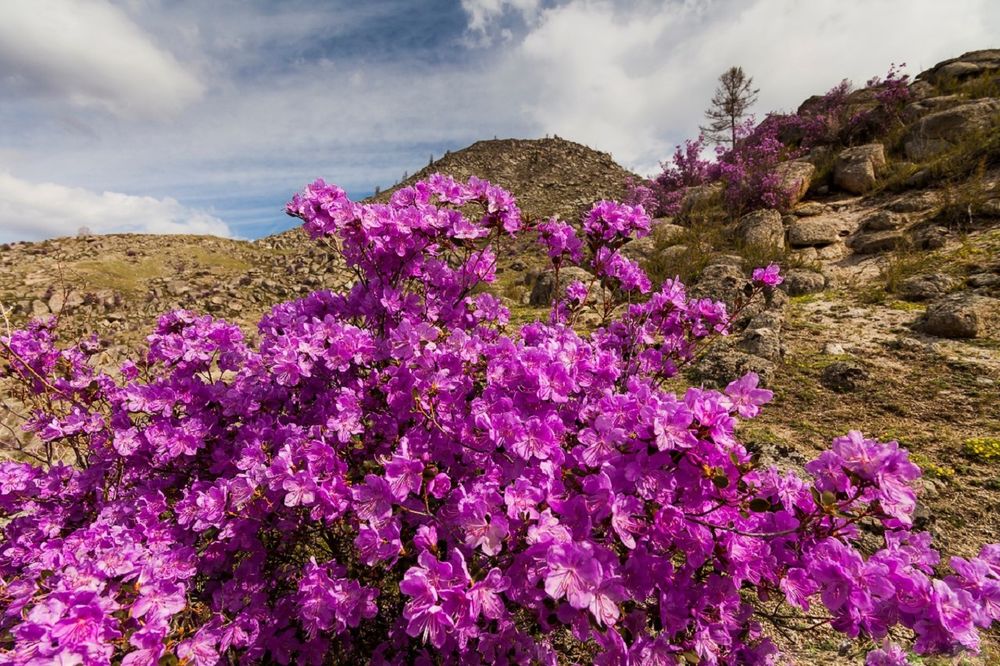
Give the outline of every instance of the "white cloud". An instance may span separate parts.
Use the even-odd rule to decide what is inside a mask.
[[[57,236],[75,235],[82,226],[96,233],[202,234],[228,237],[232,235],[226,223],[207,212],[188,208],[171,198],[157,198],[112,192],[98,193],[81,188],[69,187],[53,183],[34,183],[16,177],[8,173],[0,172],[0,241],[47,238]]]
[[[5,0],[0,5],[0,68],[7,83],[18,89],[63,99],[76,106],[98,107],[122,116],[169,117],[201,96],[204,88],[195,76],[183,68],[171,54],[161,48],[120,10],[105,0]]]
[[[531,92],[521,102],[543,132],[556,133],[609,151],[622,163],[647,173],[684,138],[695,135],[718,75],[732,64],[741,65],[754,79],[761,91],[756,111],[792,110],[808,95],[824,92],[845,77],[860,85],[873,75],[885,72],[891,62],[905,62],[913,75],[939,61],[971,50],[994,47],[1000,28],[1000,4],[986,0],[872,0],[865,3],[783,0],[618,3],[582,0],[542,10],[521,42],[511,52],[507,77]]]
[[[461,5],[468,18],[468,31],[476,37],[468,44],[484,46],[492,43],[492,30],[495,24],[507,13],[519,14],[524,22],[530,22],[537,16],[541,0],[461,0]],[[512,37],[511,31],[506,28],[500,28],[500,35],[506,41]]]

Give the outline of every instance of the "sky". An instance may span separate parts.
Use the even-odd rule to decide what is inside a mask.
[[[429,159],[481,139],[558,135],[610,153],[622,165],[649,176],[683,139],[695,136],[720,72],[740,64],[761,89],[755,113],[793,110],[808,95],[824,92],[845,77],[859,84],[899,62],[912,74],[967,51],[1000,46],[1000,4],[994,0],[567,0],[1,0],[0,5],[0,242],[75,235],[82,226],[93,232],[196,233],[255,239],[293,226],[282,207],[293,193],[319,176],[342,186],[353,197],[362,198],[425,166]]]

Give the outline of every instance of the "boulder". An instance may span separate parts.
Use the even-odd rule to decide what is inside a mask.
[[[723,184],[718,182],[688,188],[685,193],[681,201],[680,214],[684,215],[699,211],[709,207],[721,199],[723,188]]]
[[[763,248],[774,249],[779,251],[784,249],[784,240],[785,232],[780,213],[772,209],[763,209],[749,213],[741,218],[737,228],[737,234],[744,244]]]
[[[759,356],[722,344],[718,344],[705,355],[692,369],[693,378],[697,381],[702,382],[711,387],[720,388],[750,372],[755,372],[759,376],[761,386],[768,386],[773,382],[775,374],[775,366],[774,362]]]
[[[672,245],[661,250],[650,260],[655,262],[665,269],[665,274],[671,274],[671,267],[675,266],[682,262],[689,251],[688,246],[682,244],[680,245]]]
[[[544,271],[536,276],[530,292],[529,304],[538,307],[549,306],[553,300],[555,288],[555,275],[553,271]],[[560,269],[559,274],[559,280],[562,290],[574,280],[579,280],[589,285],[593,277],[590,273],[578,267],[571,266]]]
[[[1000,300],[967,292],[959,292],[940,297],[930,304],[920,323],[920,328],[925,332],[939,337],[958,338],[980,338],[988,335],[995,325],[1000,314]]]
[[[918,74],[916,78],[918,82],[925,81],[937,83],[951,79],[961,79],[982,74],[1000,69],[1000,49],[984,49],[965,53],[955,58],[949,59],[937,64],[932,68]]]
[[[922,301],[936,298],[951,292],[957,287],[959,282],[950,276],[939,273],[914,276],[906,279],[901,283],[897,291],[903,299],[913,301]]]
[[[862,365],[853,361],[837,361],[825,367],[822,371],[820,377],[820,384],[833,391],[842,393],[857,391],[869,377],[867,369]]]
[[[623,245],[619,250],[624,257],[642,264],[648,260],[653,256],[656,243],[652,236],[647,236],[642,238],[632,240]]]
[[[740,349],[754,355],[770,361],[778,361],[782,355],[780,336],[776,330],[768,327],[760,328],[747,328],[741,337],[739,344]]]
[[[668,222],[653,221],[653,235],[657,241],[666,245],[678,244],[688,231],[686,227]],[[670,218],[660,218],[665,220]]]
[[[790,225],[788,229],[788,239],[790,247],[815,247],[827,245],[834,243],[841,239],[842,235],[846,235],[846,231],[843,227],[843,221],[836,217],[828,216],[800,219]]]
[[[902,232],[894,230],[866,233],[856,236],[852,239],[851,246],[856,253],[861,254],[872,254],[889,251],[898,248],[903,242],[905,237]]]
[[[799,202],[808,191],[816,172],[816,167],[807,160],[791,160],[777,165],[775,172],[780,179],[782,188],[789,194],[788,204],[793,205]]]
[[[879,143],[874,143],[845,149],[839,153],[834,168],[834,184],[845,191],[856,194],[864,194],[873,189],[877,183],[877,176],[886,164],[883,145]]]
[[[906,216],[886,210],[879,210],[861,219],[861,228],[866,231],[885,231],[898,229],[906,224],[909,220]]]
[[[978,99],[926,115],[921,118],[910,126],[904,138],[904,149],[908,158],[915,161],[927,160],[951,148],[974,132],[986,130],[995,124],[997,116],[1000,112],[1000,100],[992,99]]]
[[[723,301],[731,305],[744,294],[744,289],[749,282],[739,267],[734,265],[716,263],[705,267],[694,286],[689,290],[691,295],[696,298],[710,298]]]
[[[826,277],[819,272],[806,269],[797,268],[789,270],[785,273],[781,288],[787,292],[789,296],[797,296],[807,294],[820,292],[824,290],[826,286]]]

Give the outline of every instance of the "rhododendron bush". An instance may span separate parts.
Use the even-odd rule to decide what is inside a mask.
[[[669,279],[655,292],[641,269],[617,251],[632,236],[648,233],[650,221],[641,208],[601,201],[578,227],[553,219],[534,226],[556,269],[582,262],[596,279],[560,286],[549,320],[514,328],[502,303],[480,287],[494,278],[497,248],[525,227],[511,194],[482,181],[437,177],[397,191],[388,204],[355,204],[340,189],[317,180],[288,205],[314,238],[328,239],[357,275],[348,294],[321,292],[276,307],[259,324],[260,342],[252,348],[235,325],[181,311],[163,315],[143,357],[110,374],[95,369],[92,341],[60,349],[51,323],[38,322],[0,338],[4,370],[24,401],[36,406],[26,425],[44,443],[35,462],[1,462],[0,661],[19,664],[432,663],[767,664],[779,659],[768,634],[828,624],[868,649],[871,664],[905,664],[905,651],[944,653],[978,649],[978,631],[1000,617],[1000,545],[943,567],[926,534],[911,532],[918,469],[900,447],[849,432],[799,474],[762,467],[733,434],[738,420],[753,418],[772,395],[749,374],[720,391],[692,388],[677,396],[662,387],[706,339],[725,332],[731,318],[723,304],[687,297],[683,284]],[[753,292],[769,289],[782,280],[776,266],[755,271]],[[596,306],[604,318],[592,333],[578,332],[578,314]]]

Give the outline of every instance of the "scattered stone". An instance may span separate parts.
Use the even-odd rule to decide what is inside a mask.
[[[910,126],[904,139],[904,150],[908,158],[915,161],[925,161],[949,149],[974,132],[988,130],[995,122],[996,117],[1000,110],[1000,100],[992,99],[981,99],[971,101],[936,112],[924,116]]]
[[[859,363],[852,361],[837,361],[825,367],[820,376],[820,383],[825,387],[833,391],[844,393],[857,391],[869,377],[867,369]]]
[[[837,242],[847,232],[843,227],[843,221],[839,218],[827,216],[800,219],[791,224],[788,229],[788,242],[793,247],[815,247],[827,245]]]
[[[750,213],[742,217],[737,228],[737,234],[746,245],[778,250],[783,250],[785,232],[780,213],[772,209],[762,209]]]
[[[667,269],[673,266],[680,264],[689,251],[688,245],[679,244],[667,247],[660,251],[655,260],[663,267]],[[670,274],[670,269],[665,272]]]
[[[829,342],[824,345],[823,353],[827,355],[835,356],[839,356],[845,354],[845,349],[841,343],[833,342]]]
[[[889,251],[895,249],[901,245],[904,239],[903,233],[898,231],[879,231],[855,236],[851,243],[851,245],[855,252],[859,254],[871,254]]]
[[[31,302],[31,312],[33,317],[41,317],[50,314],[49,306],[44,301],[36,299]]]
[[[957,280],[945,274],[935,273],[914,276],[906,279],[901,283],[898,292],[903,299],[913,301],[921,301],[933,299],[953,291],[957,286]]]
[[[986,336],[992,329],[1000,316],[1000,300],[967,292],[959,292],[938,298],[930,304],[920,324],[920,328],[925,332],[939,337],[956,338],[977,338]]]
[[[826,278],[821,273],[806,269],[790,269],[785,273],[783,282],[781,288],[787,292],[789,296],[796,296],[820,292],[824,290],[826,286]]]
[[[839,154],[834,169],[834,184],[845,191],[856,194],[864,194],[874,188],[877,183],[877,175],[886,164],[883,145],[879,143],[874,143],[845,149]]]
[[[883,231],[899,229],[908,223],[908,217],[886,210],[879,210],[862,219],[861,224],[861,228],[866,231]]]

